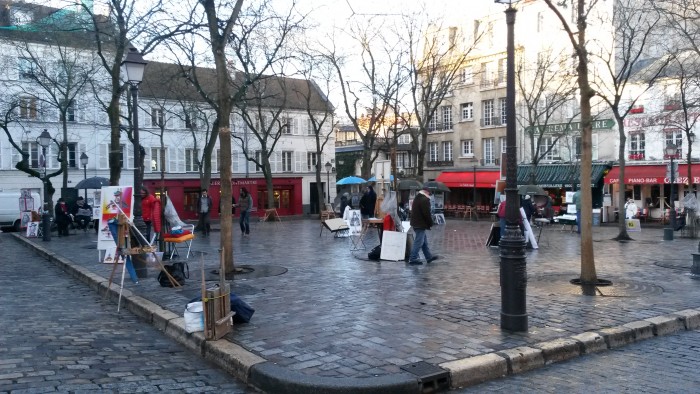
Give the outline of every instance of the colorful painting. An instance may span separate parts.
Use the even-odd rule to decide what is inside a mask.
[[[132,218],[133,188],[130,186],[106,186],[102,188],[100,193],[101,197],[99,207],[98,249],[105,250],[112,248],[117,248],[108,226],[108,221],[113,218],[117,217],[118,213],[124,213],[130,219]]]

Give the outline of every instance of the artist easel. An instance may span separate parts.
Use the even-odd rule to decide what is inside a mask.
[[[225,274],[225,269],[223,249],[220,249],[220,260],[219,283],[213,287],[207,289],[204,277],[204,265],[201,256],[202,288],[202,297],[204,317],[204,332],[206,340],[217,340],[223,337],[232,330],[232,318],[235,313],[231,311],[230,304],[230,284],[226,283]]]
[[[131,247],[131,241],[130,230],[132,230],[145,241],[145,238],[120,209],[121,213],[117,217],[118,224],[117,241],[116,239],[117,246],[114,258],[115,263],[113,265],[108,282],[108,287],[110,289],[120,256],[127,258],[134,255],[151,254],[155,259],[160,269],[166,275],[173,287],[179,287],[181,286],[164,267],[156,252],[156,248],[149,244],[147,246]],[[126,261],[122,266],[122,270],[117,312],[119,312],[126,267]]]

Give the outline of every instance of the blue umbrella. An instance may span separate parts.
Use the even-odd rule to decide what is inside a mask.
[[[363,179],[359,177],[353,176],[348,176],[337,181],[335,185],[345,185],[362,184],[367,182]]]
[[[369,181],[367,182],[376,182],[376,178],[377,177],[373,176],[367,180]],[[393,182],[394,180],[394,176],[392,175],[390,175],[390,181]]]

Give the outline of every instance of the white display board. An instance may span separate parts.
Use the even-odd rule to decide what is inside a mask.
[[[382,237],[381,251],[380,260],[386,260],[399,261],[405,259],[406,249],[407,233],[392,231],[384,231]]]
[[[627,232],[641,232],[641,227],[640,220],[638,219],[626,219],[626,224]]]
[[[349,228],[349,235],[359,235],[362,230],[362,226],[361,215],[360,210],[350,210],[347,221]]]

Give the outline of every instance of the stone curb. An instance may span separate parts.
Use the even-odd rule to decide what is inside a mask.
[[[332,378],[307,375],[276,365],[228,340],[206,341],[202,333],[186,333],[182,317],[124,288],[122,292],[122,305],[132,313],[160,330],[169,337],[205,358],[245,383],[267,392],[304,393],[406,393],[421,392],[419,378],[409,373],[403,373],[367,378]],[[472,386],[483,382],[521,373],[580,356],[616,348],[647,339],[679,332],[700,329],[700,309],[688,309],[625,324],[539,343],[442,363],[438,365],[449,372],[451,389]],[[16,239],[98,293],[116,303],[119,296],[119,286],[115,282],[107,289],[108,280],[28,240],[20,235],[12,234]]]
[[[367,378],[332,378],[307,375],[276,365],[228,340],[206,341],[202,332],[187,333],[185,329],[184,318],[126,289],[122,289],[121,305],[142,320],[150,324],[190,350],[198,354],[243,382],[266,392],[305,393],[340,393],[420,393],[420,382],[417,377],[409,373],[403,373]],[[104,297],[116,303],[119,298],[119,284],[114,282],[107,288],[108,280],[84,268],[17,234],[13,234],[14,238],[89,287]]]
[[[450,384],[452,389],[471,386],[487,381],[532,370],[553,363],[568,360],[576,357],[619,347],[654,337],[667,335],[682,331],[692,331],[700,328],[700,309],[688,309],[670,314],[628,323],[621,326],[602,329],[597,332],[589,332],[539,343],[524,347],[519,347],[448,362],[438,365],[450,372]]]

